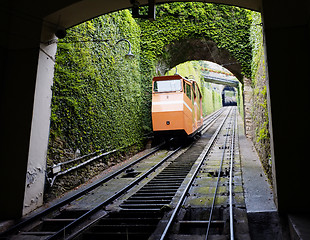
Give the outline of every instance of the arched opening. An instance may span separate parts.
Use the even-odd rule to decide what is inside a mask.
[[[187,61],[200,60],[204,60],[213,62],[226,68],[237,77],[240,82],[243,82],[243,75],[241,72],[241,65],[232,55],[227,49],[219,48],[215,42],[207,39],[185,39],[174,42],[165,47],[165,55],[161,57],[160,64],[160,72],[165,72],[175,66],[179,64]],[[169,58],[166,57],[168,54]]]
[[[202,104],[203,108],[203,115],[205,116],[217,110],[223,106],[238,106],[239,111],[242,116],[243,114],[243,102],[242,85],[234,75],[226,68],[216,63],[210,61],[204,60],[194,60],[181,63],[175,66],[165,73],[165,75],[169,75],[178,74],[195,80],[198,84],[202,92],[203,98]],[[201,50],[200,48],[195,49],[197,52]]]

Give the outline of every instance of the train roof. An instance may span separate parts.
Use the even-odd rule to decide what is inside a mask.
[[[160,81],[169,80],[180,79],[184,79],[183,77],[177,74],[176,75],[162,76],[157,76],[153,78],[153,81]]]
[[[201,94],[201,93],[200,89],[197,83],[194,79],[191,79],[185,78],[178,74],[174,74],[176,75],[160,76],[153,77],[153,81],[158,81],[173,80],[184,79],[184,80],[189,82],[190,84],[195,83],[196,83],[196,85],[200,94]]]
[[[178,74],[174,74],[176,75],[160,76],[153,77],[153,81],[161,81],[170,80],[179,79],[183,79],[190,82],[197,82],[193,79],[191,79],[185,78]]]

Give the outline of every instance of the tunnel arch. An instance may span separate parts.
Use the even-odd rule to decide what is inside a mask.
[[[243,83],[243,76],[242,72],[241,65],[231,54],[229,51],[224,48],[218,48],[217,44],[214,41],[203,38],[197,39],[185,39],[178,41],[173,42],[165,47],[165,55],[159,56],[158,71],[163,74],[172,68],[176,66],[181,63],[194,60],[203,60],[213,62],[224,67],[234,74],[241,83]]]
[[[68,28],[91,19],[98,16],[115,11],[130,8],[132,7],[131,1],[117,0],[107,2],[99,0],[86,0],[82,1],[74,0],[64,3],[63,1],[59,0],[50,9],[46,9],[46,11],[42,11],[44,15],[42,17],[48,25],[59,26],[64,28]],[[253,10],[257,11],[261,11],[261,0],[253,0],[249,1],[239,0],[234,1],[232,0],[223,0],[201,1],[197,1],[183,0],[183,2],[193,2],[215,3],[236,6]],[[156,4],[172,2],[182,2],[177,0],[157,0]],[[140,6],[148,4],[148,0],[139,0]],[[25,6],[23,7],[29,10],[29,4],[20,4]],[[31,10],[36,11],[37,9]]]
[[[296,158],[296,151],[292,150],[288,153],[281,153],[281,147],[295,149],[288,145],[289,139],[281,134],[285,129],[285,123],[290,124],[289,120],[283,121],[283,119],[287,119],[286,112],[280,110],[282,106],[281,93],[291,90],[288,84],[277,85],[278,79],[289,82],[290,79],[304,79],[304,72],[297,73],[291,69],[296,69],[307,68],[310,62],[303,59],[308,59],[307,53],[309,49],[308,45],[309,39],[308,33],[309,29],[309,23],[308,19],[309,11],[309,5],[304,1],[300,0],[291,4],[289,8],[284,4],[280,4],[274,1],[262,0],[214,0],[209,2],[218,3],[238,6],[262,12],[264,12],[264,20],[266,35],[266,42],[268,50],[268,61],[270,80],[270,91],[274,93],[274,98],[270,95],[273,111],[273,121],[278,124],[271,124],[271,132],[274,131],[272,139],[275,149],[272,155],[276,155],[278,159],[282,158],[289,161],[289,156],[293,158],[302,159],[306,159],[306,154],[301,151]],[[89,0],[80,1],[72,0],[68,3],[64,3],[60,0],[50,3],[52,9],[47,14],[40,16],[40,19],[44,19],[56,26],[70,27],[88,19],[102,14],[121,9],[131,7],[129,1],[117,0],[113,1]],[[294,189],[295,194],[301,194],[296,190],[303,190],[298,186],[298,180],[307,182],[306,178],[294,175],[288,180],[284,179],[293,172],[299,172],[296,166],[293,171],[286,169],[284,161],[278,161],[277,173],[275,175],[282,183],[274,185],[276,193],[283,199],[278,206],[284,212],[302,210],[303,204],[291,200],[292,192],[286,189]],[[28,9],[35,8],[31,10],[42,13],[42,6],[35,1],[33,6],[27,2],[19,1]],[[296,124],[301,125],[308,123],[308,118],[304,117],[302,124],[296,121]],[[295,106],[299,106],[296,111],[297,114],[302,105],[296,102]],[[155,3],[170,2],[174,2],[167,0],[159,0]],[[147,4],[147,0],[140,0],[140,4]],[[294,44],[296,48],[289,49],[286,47]],[[307,103],[306,95],[305,94],[302,102]],[[307,148],[303,143],[302,147],[299,145],[295,148]],[[294,61],[283,61],[283,59],[294,59]],[[288,36],[301,36],[292,39]],[[12,1],[12,5],[19,5]],[[306,190],[302,196],[306,196]],[[293,183],[297,183],[293,188]],[[297,203],[295,207],[292,203]],[[282,71],[286,69],[289,71]],[[25,8],[19,7],[24,10]]]

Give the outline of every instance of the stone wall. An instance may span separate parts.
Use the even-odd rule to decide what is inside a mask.
[[[272,176],[270,142],[269,125],[269,121],[267,101],[267,93],[265,59],[264,53],[260,55],[257,69],[253,75],[253,79],[244,78],[244,105],[245,115],[244,113],[245,130],[247,138],[251,139],[253,142],[269,180],[272,184]]]
[[[251,137],[253,141],[255,147],[258,153],[262,163],[265,171],[271,183],[272,181],[272,176],[271,155],[270,144],[269,121],[267,99],[267,85],[266,78],[265,57],[262,53],[255,77],[253,80],[253,87],[252,96],[253,100],[252,113],[252,126]]]
[[[264,37],[262,26],[261,14],[257,12],[253,12],[251,16],[253,22],[251,28],[250,40],[252,47],[251,75],[251,79],[244,78],[244,84],[243,88],[244,92],[245,128],[246,136],[253,141],[255,147],[259,156],[265,171],[271,183],[272,183],[271,156],[269,126],[269,121],[267,99],[267,93],[266,70]]]
[[[243,87],[244,107],[244,113],[245,131],[246,137],[252,139],[253,126],[252,121],[253,101],[253,92],[252,83],[251,79],[247,78],[244,77],[243,81],[244,85]]]

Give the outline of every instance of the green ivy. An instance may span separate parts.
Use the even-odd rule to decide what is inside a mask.
[[[226,49],[241,63],[243,74],[251,78],[252,47],[250,43],[250,28],[251,24],[250,11],[232,6],[213,4],[208,4],[197,2],[188,2],[184,3],[173,3],[158,5],[156,9],[157,18],[156,21],[151,22],[147,20],[140,20],[139,23],[141,27],[141,44],[143,55],[155,62],[159,57],[165,59],[169,58],[169,53],[166,52],[165,46],[179,40],[188,39],[206,39],[214,41],[218,47]]]
[[[213,4],[195,3],[188,2],[186,3],[174,3],[158,5],[156,10],[157,20],[152,22],[147,20],[137,20],[133,19],[129,10],[125,10],[105,15],[79,25],[68,30],[67,38],[59,41],[56,59],[54,83],[52,88],[53,94],[51,109],[52,109],[48,158],[48,164],[57,163],[68,151],[73,152],[78,149],[84,154],[102,149],[109,150],[129,145],[142,143],[144,134],[151,132],[151,81],[156,72],[158,60],[164,58],[169,58],[169,53],[165,52],[165,46],[179,40],[200,38],[209,39],[215,42],[219,48],[226,48],[240,62],[243,72],[246,76],[251,76],[251,59],[252,49],[249,40],[249,32],[251,21],[248,10],[241,9],[237,7]],[[117,41],[124,38],[128,39],[131,43],[135,58],[129,60],[124,57],[128,50],[128,44],[123,41],[116,44]]]
[[[132,18],[129,11],[125,10],[100,17],[87,22],[68,30],[68,37],[58,43],[55,70],[54,84],[52,88],[53,93],[49,148],[49,157],[54,163],[60,160],[60,150],[66,149],[74,152],[77,148],[83,154],[101,149],[107,150],[142,142],[143,136],[143,117],[141,108],[142,94],[139,57],[140,53],[140,28]],[[131,42],[136,58],[128,60],[124,57],[128,50],[127,42],[122,41],[115,45],[118,40],[124,38]]]
[[[252,54],[253,58],[251,62],[251,70],[252,74],[251,77],[254,82],[255,80],[259,65],[260,62],[263,57],[263,33],[261,23],[262,22],[261,18],[261,14],[257,12],[252,12],[251,16],[252,24],[250,30],[250,38],[249,38],[252,48]]]

